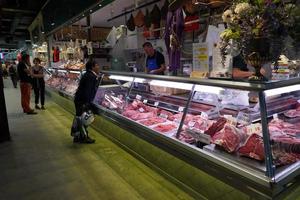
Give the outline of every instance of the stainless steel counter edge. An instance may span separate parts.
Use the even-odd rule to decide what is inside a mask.
[[[242,90],[259,91],[278,88],[291,85],[300,84],[300,78],[294,78],[287,80],[276,81],[262,82],[261,83],[257,82],[237,81],[231,80],[209,79],[201,79],[191,78],[179,77],[171,76],[153,75],[142,73],[131,73],[127,72],[109,71],[102,71],[102,73],[110,75],[115,75],[131,77],[150,79],[169,81],[177,82],[194,84],[210,86],[214,86],[226,88],[238,89]]]
[[[114,116],[120,124],[134,125],[132,127],[140,130],[142,129],[148,131],[147,135],[155,136],[157,138],[162,142],[166,143],[166,145],[170,144],[174,147],[179,148],[176,150],[182,150],[187,153],[189,157],[193,157],[196,155],[207,160],[216,164],[220,167],[223,167],[238,174],[259,184],[264,186],[269,187],[273,180],[269,178],[262,173],[258,173],[254,170],[242,164],[238,165],[231,163],[228,161],[218,157],[206,151],[204,151],[199,148],[189,145],[177,140],[161,134],[156,132],[130,120],[131,119],[127,119],[121,115],[105,108],[96,105],[99,110],[99,114],[105,117],[109,117]],[[109,115],[106,114],[109,113]]]

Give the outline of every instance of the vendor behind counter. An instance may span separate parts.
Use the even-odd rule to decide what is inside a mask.
[[[147,42],[143,44],[143,48],[147,56],[146,61],[145,71],[149,74],[164,75],[164,73],[166,69],[165,63],[165,59],[163,55],[159,52],[153,48],[152,44],[149,42]]]
[[[237,55],[238,56],[233,57],[233,67],[232,71],[233,79],[243,79],[248,78],[253,75],[255,74],[255,70],[253,67],[246,64],[241,54]],[[271,64],[265,64],[261,69],[261,74],[265,76],[268,80],[270,80],[272,76],[272,71],[270,65]]]

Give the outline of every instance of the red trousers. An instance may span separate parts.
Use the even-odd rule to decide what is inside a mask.
[[[31,87],[32,87],[30,83],[24,82],[20,82],[21,96],[21,104],[24,112],[26,113],[31,111],[32,109],[30,107],[30,101],[31,91]]]

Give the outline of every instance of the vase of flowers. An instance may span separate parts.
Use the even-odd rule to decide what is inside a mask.
[[[284,48],[284,38],[286,37],[289,27],[294,26],[291,22],[293,17],[291,14],[292,10],[297,6],[291,3],[287,4],[282,0],[233,0],[231,5],[222,15],[223,20],[226,24],[226,28],[220,35],[221,39],[220,50],[224,60],[229,51],[229,47],[233,44],[239,49],[246,63],[253,66],[256,71],[255,76],[249,78],[252,80],[256,80],[260,81],[265,79],[260,72],[262,65],[268,62],[276,62]]]

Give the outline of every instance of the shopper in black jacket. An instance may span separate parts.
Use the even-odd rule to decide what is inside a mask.
[[[99,78],[100,68],[98,64],[94,61],[88,61],[86,64],[86,72],[82,77],[79,84],[77,91],[76,91],[74,100],[76,112],[76,118],[77,126],[80,127],[84,127],[87,134],[87,132],[86,127],[83,126],[81,121],[80,118],[84,112],[91,109],[92,107],[92,103],[97,91],[97,89],[99,85]],[[75,135],[73,141],[75,142],[88,143],[93,143],[96,141],[92,139],[87,135],[83,135],[82,132],[79,136]]]

